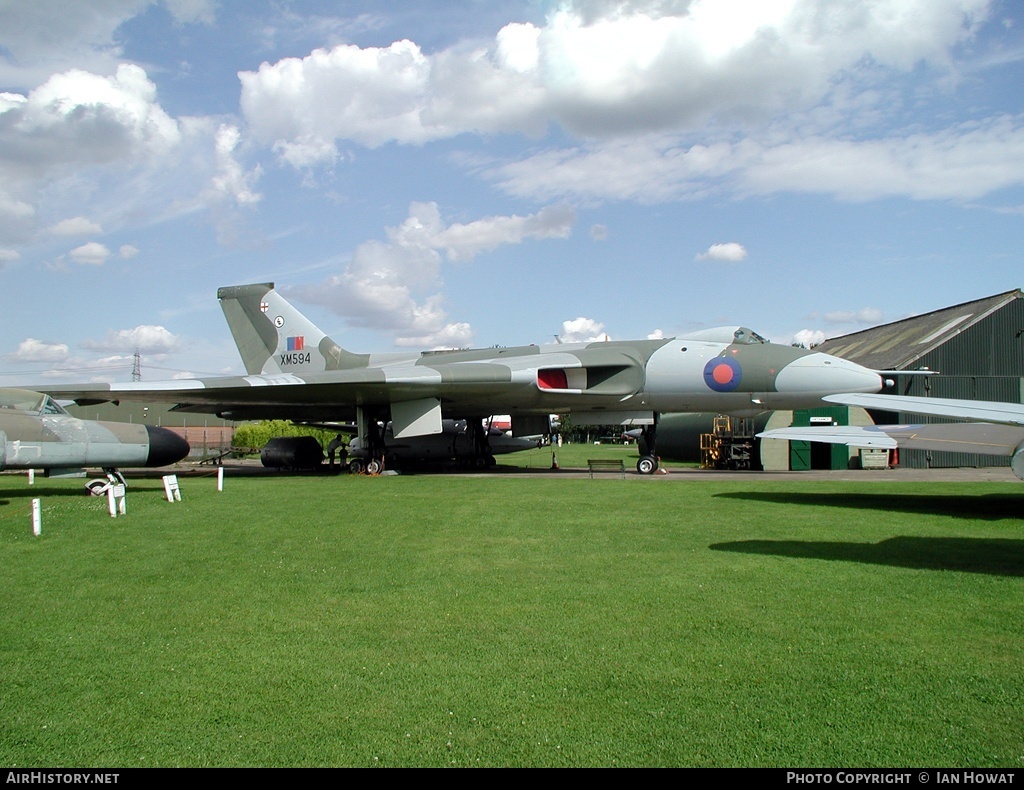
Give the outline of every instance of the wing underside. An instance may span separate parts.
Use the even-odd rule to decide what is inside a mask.
[[[1009,424],[1024,425],[1024,404],[955,399],[869,394],[842,394],[826,396],[823,400],[844,405],[895,412],[902,412],[962,420]]]
[[[1011,456],[1024,440],[1024,427],[979,423],[936,424],[812,427],[775,429],[759,434],[760,438],[824,442],[854,447],[891,449],[896,448],[975,453],[987,455]]]

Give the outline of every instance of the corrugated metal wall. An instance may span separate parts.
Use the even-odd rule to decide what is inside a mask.
[[[1024,299],[1013,300],[977,323],[969,327],[939,347],[921,357],[914,367],[927,367],[946,375],[965,376],[1024,376]]]
[[[900,376],[899,386],[901,394],[917,396],[1021,403],[1022,399],[1022,376],[955,376],[937,375],[928,377],[920,376]]]
[[[900,392],[908,395],[1020,403],[1024,403],[1024,377],[1000,376],[937,376],[930,377],[900,377]],[[1008,466],[1009,458],[969,453],[933,452],[921,450],[900,450],[900,465],[912,468],[940,468]],[[910,413],[900,413],[886,421],[908,423],[954,422],[954,420],[929,417]],[[909,386],[904,385],[909,380]]]

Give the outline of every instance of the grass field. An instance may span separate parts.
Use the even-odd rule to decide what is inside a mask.
[[[231,478],[219,494],[212,478],[182,479],[183,502],[167,504],[158,480],[132,481],[126,518],[110,519],[105,501],[80,496],[81,483],[0,475],[0,556],[4,562],[0,630],[0,765],[16,766],[1024,766],[1024,485],[717,481],[606,475],[594,480],[527,475]],[[43,500],[43,535],[32,537],[28,504],[35,495]]]

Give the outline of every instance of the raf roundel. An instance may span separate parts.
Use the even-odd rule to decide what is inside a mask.
[[[732,392],[739,386],[742,376],[742,371],[738,362],[730,357],[715,357],[706,364],[703,374],[705,381],[709,388],[717,392]]]

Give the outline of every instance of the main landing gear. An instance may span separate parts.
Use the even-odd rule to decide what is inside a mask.
[[[473,417],[468,420],[468,427],[471,432],[473,444],[473,452],[470,462],[474,468],[481,471],[492,467],[496,465],[489,441],[490,422],[485,426],[483,418]]]
[[[640,474],[647,475],[653,474],[658,468],[658,459],[654,456],[648,456],[650,455],[641,457],[637,463],[637,470]]]
[[[380,475],[384,470],[384,459],[381,457],[372,457],[368,458],[354,458],[349,461],[347,467],[350,474],[355,475],[363,474],[372,475]]]
[[[363,453],[358,456],[350,458],[348,464],[350,474],[357,475],[361,474],[378,475],[384,471],[386,449],[382,427],[379,421],[380,414],[360,407],[357,411],[357,436],[360,440]],[[383,428],[386,432],[386,421]]]

